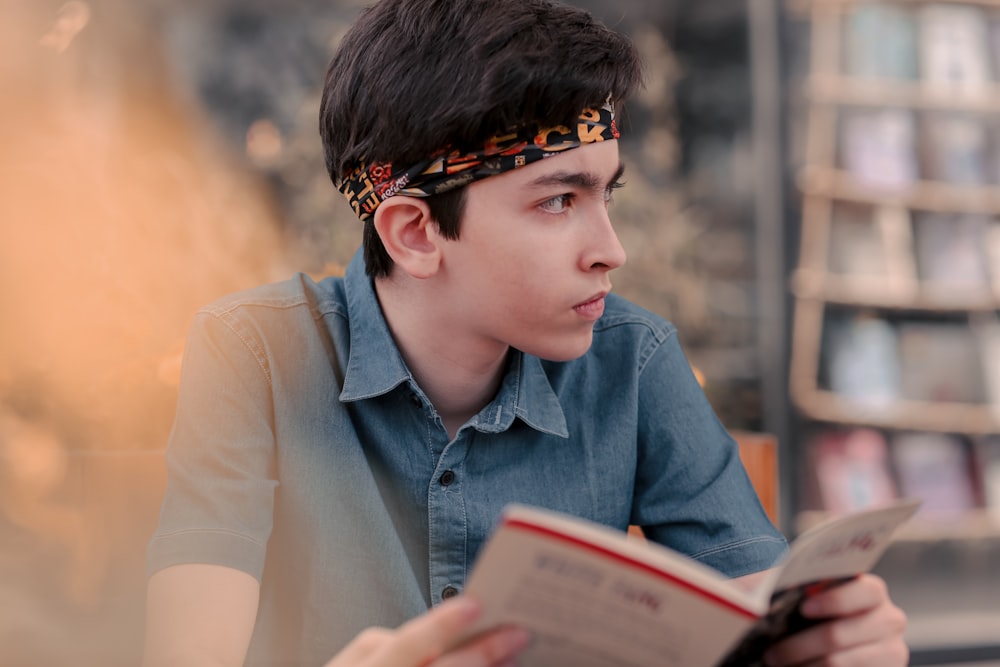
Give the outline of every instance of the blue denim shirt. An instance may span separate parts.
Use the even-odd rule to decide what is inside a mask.
[[[785,540],[767,519],[739,461],[737,447],[713,413],[680,348],[674,327],[659,317],[612,295],[595,329],[592,350],[571,362],[549,362],[512,350],[499,394],[450,439],[439,416],[404,364],[384,320],[372,285],[358,254],[343,277],[314,282],[305,276],[228,297],[202,310],[195,319],[186,348],[177,413],[167,451],[168,483],[158,528],[148,547],[148,572],[181,563],[214,563],[244,570],[261,581],[261,605],[250,657],[267,664],[322,664],[365,626],[394,626],[439,602],[448,587],[460,590],[477,553],[505,504],[515,501],[563,511],[625,530],[629,523],[642,525],[649,537],[735,577],[769,567],[785,552]]]

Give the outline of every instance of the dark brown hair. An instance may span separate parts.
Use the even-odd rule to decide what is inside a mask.
[[[383,0],[362,13],[343,40],[328,69],[320,109],[320,130],[327,169],[334,183],[363,163],[412,164],[447,146],[478,148],[490,137],[517,126],[535,123],[546,125],[569,124],[586,108],[602,104],[609,97],[620,105],[641,83],[641,68],[637,52],[628,39],[602,25],[586,11],[550,0]],[[446,238],[458,238],[465,188],[428,198],[432,215]],[[366,268],[371,276],[387,276],[393,265],[369,220],[364,235]]]

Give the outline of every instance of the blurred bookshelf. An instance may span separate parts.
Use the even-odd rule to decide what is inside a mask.
[[[849,0],[804,0],[785,4],[788,16],[808,33],[808,66],[789,84],[801,136],[799,161],[790,160],[800,217],[797,260],[788,280],[793,304],[790,333],[789,396],[796,417],[796,500],[791,530],[796,533],[831,513],[845,512],[900,496],[920,496],[925,502],[915,521],[902,532],[896,566],[919,573],[929,565],[920,554],[940,552],[943,544],[960,554],[989,549],[993,556],[970,567],[960,558],[933,566],[992,591],[1000,588],[1000,423],[1000,2],[989,0],[856,2]],[[975,618],[992,631],[949,647],[952,657],[975,645],[975,656],[1000,660],[1000,603],[984,603]],[[944,598],[931,596],[915,601],[917,626],[926,627]],[[941,647],[923,630],[919,641],[928,643],[912,664],[940,664],[928,657]]]

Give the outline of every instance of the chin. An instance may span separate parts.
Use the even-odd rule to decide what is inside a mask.
[[[585,355],[591,347],[593,339],[593,333],[591,329],[586,335],[567,340],[560,340],[558,344],[549,344],[520,348],[524,351],[547,361],[558,362],[565,362],[577,359]]]

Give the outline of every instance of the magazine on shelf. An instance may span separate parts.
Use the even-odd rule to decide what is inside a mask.
[[[894,108],[878,109],[854,109],[842,111],[841,130],[841,160],[844,168],[863,185],[881,189],[900,189],[911,185],[918,179],[918,166],[916,140],[917,133],[915,116],[911,110]]]
[[[982,8],[969,5],[937,3],[922,5],[917,11],[920,37],[919,45],[921,77],[928,85],[955,88],[967,91],[979,91],[991,81],[990,51],[987,14]]]
[[[909,210],[899,206],[886,205],[876,206],[856,204],[847,202],[835,202],[832,206],[829,238],[828,271],[842,285],[857,292],[886,299],[908,299],[915,295],[917,288],[917,276],[913,258],[912,224]]]
[[[1000,82],[1000,11],[993,9],[990,13],[989,37],[990,43],[990,61],[993,66],[993,83]]]
[[[989,21],[989,34],[991,62],[993,67],[994,77],[994,83],[1000,81],[1000,11],[995,9],[990,12]]]
[[[844,54],[846,74],[851,77],[875,80],[912,80],[917,78],[917,40],[915,20],[910,8],[887,4],[863,3],[854,6],[847,19],[847,47]]]
[[[987,263],[990,268],[991,287],[995,298],[1000,299],[1000,271],[993,267],[1000,267],[1000,220],[993,216],[985,232],[984,245],[984,252],[987,258]]]
[[[832,206],[828,263],[829,270],[832,274],[880,279],[885,280],[888,275],[885,241],[880,227],[875,220],[875,209],[871,206],[861,205],[848,202],[835,202]]]
[[[976,334],[968,322],[936,322],[907,321],[898,325],[898,344],[901,398],[915,401],[980,404],[985,402],[984,371],[982,358]]]
[[[870,407],[883,407],[891,404],[899,398],[901,392],[897,334],[893,325],[872,313],[861,311],[849,317],[828,316],[824,327],[823,342],[824,369],[829,389],[854,403]]]
[[[972,328],[979,349],[985,394],[994,419],[1000,422],[1000,321],[993,315],[986,315],[973,319]]]
[[[994,185],[1000,185],[1000,122],[995,118],[990,118],[984,121],[987,136],[986,157],[986,183]]]
[[[983,492],[983,500],[987,513],[995,520],[1000,520],[1000,438],[994,435],[977,439],[974,444],[975,466],[979,474]]]
[[[927,432],[903,432],[894,435],[891,447],[893,462],[898,475],[901,494],[922,499],[921,515],[933,518],[952,519],[963,516],[976,507],[971,462],[964,442],[957,435]]]
[[[914,233],[918,275],[926,291],[933,292],[939,289],[946,295],[953,296],[969,294],[967,290],[989,292],[991,280],[988,251],[988,231],[994,221],[984,215],[931,213],[915,214],[914,219],[915,228]],[[955,289],[966,290],[960,293]]]
[[[989,137],[986,119],[970,114],[951,112],[926,112],[921,118],[923,170],[925,178],[959,185],[982,185],[989,181]]]
[[[877,429],[858,427],[825,430],[811,440],[809,446],[822,508],[835,514],[846,514],[890,503],[899,497],[891,470],[888,443],[883,433]]]
[[[832,519],[802,534],[792,545],[788,556],[756,590],[748,591],[701,563],[654,543],[628,537],[623,533],[573,516],[521,505],[509,505],[473,568],[464,591],[484,604],[483,615],[465,639],[489,628],[515,623],[529,630],[534,640],[518,661],[522,667],[569,665],[576,667],[693,667],[750,666],[758,664],[760,653],[777,638],[805,626],[807,622],[797,611],[802,598],[871,570],[889,544],[896,529],[914,513],[919,501],[907,500],[876,509]]]

